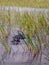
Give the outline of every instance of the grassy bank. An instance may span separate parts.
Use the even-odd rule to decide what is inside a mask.
[[[0,38],[0,40],[5,48],[8,51],[8,47],[5,46],[9,44],[7,41],[8,40],[8,37],[10,34],[11,29],[14,26],[15,27],[16,26],[17,27],[18,26],[22,32],[22,31],[26,33],[26,38],[28,42],[28,45],[31,45],[32,49],[33,49],[36,57],[36,54],[38,54],[42,50],[42,44],[49,47],[49,44],[48,44],[49,43],[47,39],[48,39],[48,36],[49,36],[49,12],[48,12],[45,14],[44,12],[39,12],[37,13],[37,12],[30,12],[29,14],[28,12],[20,13],[20,12],[16,12],[16,11],[12,12],[12,13],[10,11],[4,11],[3,10],[2,11],[0,10],[0,13],[1,15],[0,15],[0,32],[2,34],[2,37]],[[34,41],[32,41],[32,38],[34,39]],[[11,13],[11,16],[10,16],[10,13]],[[5,26],[5,25],[7,25]],[[6,27],[6,26],[8,26]],[[36,41],[36,42],[35,41]]]
[[[27,7],[31,7],[40,8],[38,7],[43,8],[49,8],[49,0],[0,0],[0,5],[5,6],[16,6]]]

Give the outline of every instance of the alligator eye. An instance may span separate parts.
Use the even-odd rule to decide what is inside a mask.
[[[20,39],[25,39],[25,36],[23,32],[18,32],[18,35]]]

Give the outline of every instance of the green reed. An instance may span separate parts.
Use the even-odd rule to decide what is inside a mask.
[[[46,40],[46,37],[49,36],[49,14],[47,13],[46,12],[47,16],[46,16],[44,12],[40,13],[42,12],[38,13],[39,12],[29,12],[31,13],[25,12],[24,13],[20,12],[22,13],[14,11],[12,14],[15,14],[11,16],[11,15],[10,11],[7,11],[7,14],[5,11],[4,15],[0,15],[1,19],[0,17],[0,22],[3,24],[0,24],[0,29],[2,36],[1,40],[0,40],[5,48],[7,52],[8,50],[8,46],[6,45],[10,44],[8,42],[8,37],[10,34],[11,28],[14,26],[18,27],[17,26],[21,29],[19,30],[23,30],[21,31],[25,32],[27,41],[29,46],[31,45],[32,49],[34,52],[34,59],[36,56],[37,55],[42,51],[42,44],[45,45],[49,46],[48,45],[48,44]],[[7,24],[7,28],[5,31],[5,27],[6,28],[4,24]],[[34,43],[32,39],[32,37],[34,39]],[[2,13],[3,13],[3,12],[2,11]],[[37,42],[36,43],[36,41],[37,41]]]

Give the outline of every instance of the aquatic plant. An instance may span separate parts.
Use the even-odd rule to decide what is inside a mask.
[[[6,58],[7,54],[10,50],[10,46],[8,42],[8,37],[10,34],[10,28],[11,30],[10,25],[11,27],[10,20],[10,16],[9,11],[7,12],[3,11],[3,13],[1,10],[0,14],[1,12],[0,19],[0,33],[1,37],[0,35],[0,41],[3,46],[5,49],[5,51],[2,56],[2,61]],[[6,13],[7,13],[7,14],[6,15]]]
[[[48,23],[49,23],[47,20],[48,15],[47,13],[47,18],[44,12],[38,12],[40,13],[36,12],[37,13],[33,12],[29,12],[31,13],[25,12],[22,14],[19,13],[18,17],[17,15],[15,16],[17,21],[16,24],[18,21],[18,24],[21,30],[25,32],[26,34],[26,38],[28,42],[29,47],[31,44],[31,48],[34,52],[34,59],[36,56],[37,55],[41,52],[41,56],[42,54],[42,45],[47,45],[46,37],[49,36],[49,29],[48,31],[49,27]],[[33,37],[34,40],[32,40]],[[16,12],[16,14],[17,14],[17,13]],[[35,43],[35,41],[36,41],[36,42]]]

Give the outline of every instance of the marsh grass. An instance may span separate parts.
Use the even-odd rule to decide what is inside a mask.
[[[29,0],[29,3],[28,0],[0,0],[0,5],[3,6],[14,6],[23,7],[27,7],[40,8],[49,8],[49,0]],[[8,3],[7,4],[7,2],[8,2]],[[44,4],[43,5],[43,3],[44,3]]]
[[[1,15],[0,15],[0,31],[2,35],[2,38],[0,38],[0,40],[2,43],[5,49],[6,49],[7,53],[9,49],[8,46],[9,43],[8,43],[8,37],[10,35],[10,30],[11,30],[12,26],[16,26],[16,27],[19,27],[21,31],[23,31],[26,34],[26,39],[27,39],[28,45],[30,46],[31,45],[33,51],[34,51],[34,57],[33,57],[33,60],[36,57],[36,55],[38,55],[39,53],[42,52],[42,45],[45,45],[48,46],[48,42],[46,41],[46,37],[49,36],[49,14],[47,12],[45,16],[45,13],[44,12],[41,13],[41,12],[39,13],[37,12],[35,13],[35,12],[30,12],[29,14],[28,12],[25,12],[23,14],[21,14],[22,12],[21,13],[20,12],[17,12],[15,11],[11,14],[10,11],[7,11],[8,12],[0,11]],[[34,42],[33,42],[32,38],[34,39]],[[15,14],[12,16],[12,14]],[[3,13],[5,14],[3,15]],[[46,16],[46,15],[48,15]],[[6,24],[4,25],[4,24]],[[6,26],[8,26],[6,27]],[[5,29],[7,29],[5,30]],[[11,16],[11,17],[10,16]],[[41,55],[42,55],[42,54]]]
[[[8,41],[8,37],[10,34],[10,28],[11,30],[10,25],[10,19],[9,10],[7,14],[7,11],[5,14],[5,11],[0,11],[0,35],[1,33],[0,40],[1,43],[5,49],[5,51],[3,55],[2,56],[2,61],[3,61],[5,57],[6,57],[8,52],[9,52],[10,49]]]
[[[49,14],[45,13],[48,15],[47,16],[46,18],[45,15],[44,11],[42,14],[41,12],[37,14],[38,13],[33,12],[29,14],[28,12],[24,12],[24,14],[20,15],[20,14],[19,12],[19,16],[16,16],[20,26],[20,29],[26,32],[26,38],[28,42],[28,45],[31,45],[32,49],[33,49],[35,54],[34,55],[35,58],[36,54],[40,53],[41,51],[42,53],[42,45],[48,45],[47,41],[46,40],[47,36],[49,36],[49,23],[48,25],[49,21],[49,19],[47,22],[47,17],[49,18],[48,16]],[[34,43],[32,40],[33,37],[35,42],[36,41],[38,42]],[[34,44],[35,44],[35,45],[34,46]]]

